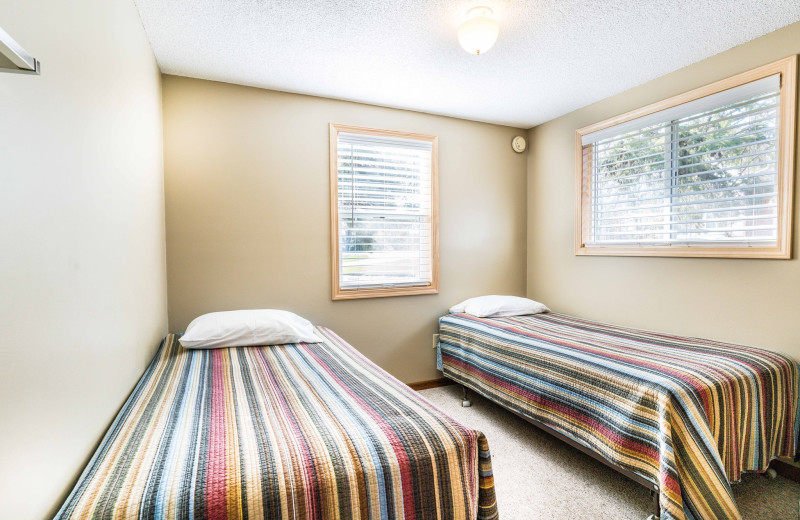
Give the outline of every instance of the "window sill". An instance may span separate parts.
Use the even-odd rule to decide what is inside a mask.
[[[718,258],[780,259],[791,259],[791,251],[789,247],[784,248],[776,247],[709,247],[705,246],[687,247],[610,247],[596,246],[590,247],[580,246],[575,249],[575,256],[617,256],[640,257],[646,256],[655,257]]]
[[[343,290],[334,286],[332,300],[347,300],[369,298],[433,294],[438,294],[439,290],[438,285],[428,285],[426,286],[402,287],[383,287],[364,289],[351,289]]]

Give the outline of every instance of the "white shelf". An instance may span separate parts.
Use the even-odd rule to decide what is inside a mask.
[[[24,50],[16,41],[0,27],[0,72],[9,72],[31,74],[39,74],[40,68],[39,62]]]

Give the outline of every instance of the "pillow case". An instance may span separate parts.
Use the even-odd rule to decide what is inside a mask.
[[[549,309],[543,304],[530,299],[516,296],[493,295],[471,298],[454,306],[449,309],[450,313],[464,313],[479,317],[503,317],[523,315],[528,315],[549,312]]]
[[[317,343],[322,341],[314,332],[314,326],[307,320],[291,312],[271,309],[256,309],[207,313],[196,318],[189,324],[185,333],[178,341],[186,348],[206,349],[245,346],[266,345],[277,345],[302,342],[309,343]]]

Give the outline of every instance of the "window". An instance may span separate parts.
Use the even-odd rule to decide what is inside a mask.
[[[331,207],[333,300],[374,297],[438,293],[438,156],[438,141],[436,136],[330,124]]]
[[[576,255],[790,258],[791,223],[795,146],[796,58],[791,57],[576,131]]]

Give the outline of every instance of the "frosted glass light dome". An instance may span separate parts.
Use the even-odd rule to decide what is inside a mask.
[[[458,30],[458,40],[462,47],[469,53],[479,55],[489,50],[495,43],[498,37],[499,31],[499,26],[496,20],[491,17],[493,13],[491,8],[483,6],[471,8],[467,13],[467,19],[461,25]]]

